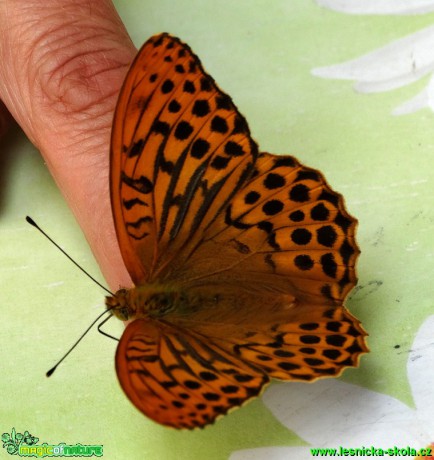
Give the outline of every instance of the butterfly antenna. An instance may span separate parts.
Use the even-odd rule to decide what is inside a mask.
[[[53,244],[74,264],[86,275],[95,283],[107,292],[112,296],[115,295],[103,285],[99,282],[93,277],[83,268],[70,256],[44,231],[40,228],[32,218],[28,216],[26,216],[26,221],[38,230]]]
[[[98,321],[102,316],[108,313],[110,314],[109,319],[112,315],[111,310],[116,307],[112,307],[112,308],[106,310],[101,313],[90,325],[86,330],[72,346],[64,356],[58,361],[56,365],[52,367],[48,372],[47,370],[46,376],[49,377],[52,375],[61,362],[63,362],[65,359],[73,350],[80,342],[90,330]],[[105,321],[101,324],[105,323],[106,319]]]

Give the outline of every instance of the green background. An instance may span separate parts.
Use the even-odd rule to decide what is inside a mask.
[[[406,375],[407,353],[416,332],[426,317],[434,312],[434,284],[432,280],[434,252],[433,112],[425,110],[401,118],[390,115],[392,109],[421,90],[429,78],[388,93],[362,96],[353,91],[350,82],[320,79],[311,75],[311,69],[351,59],[433,23],[434,15],[412,16],[350,16],[327,10],[308,0],[240,1],[147,1],[132,0],[114,2],[137,47],[153,34],[166,30],[189,44],[222,89],[229,93],[249,122],[253,135],[263,151],[292,154],[305,164],[321,170],[334,189],[344,194],[349,211],[359,219],[358,241],[362,251],[358,267],[359,285],[346,304],[368,330],[371,353],[363,357],[360,368],[346,370],[342,379],[394,397],[409,405],[414,405]],[[201,431],[178,432],[155,425],[136,410],[121,392],[114,370],[115,343],[93,331],[49,380],[44,374],[104,308],[104,292],[91,282],[23,220],[28,213],[85,268],[103,280],[81,232],[37,152],[21,132],[15,129],[0,144],[0,298],[1,320],[0,434],[14,427],[19,433],[27,430],[47,443],[103,444],[106,459],[227,459],[233,450],[263,446],[304,445],[303,441],[280,424],[259,399]],[[108,330],[120,336],[123,324],[113,321]]]

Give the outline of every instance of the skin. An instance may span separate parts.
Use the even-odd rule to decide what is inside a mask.
[[[4,134],[13,118],[41,153],[51,173],[79,223],[111,289],[117,290],[120,286],[130,287],[132,283],[123,263],[115,233],[108,189],[110,132],[113,114],[119,90],[136,50],[111,2],[105,0],[0,0],[0,137]]]

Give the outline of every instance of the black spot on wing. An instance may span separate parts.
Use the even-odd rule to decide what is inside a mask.
[[[123,199],[122,203],[125,209],[128,210],[132,209],[133,207],[138,205],[148,207],[148,204],[144,202],[138,198],[134,198],[130,200],[127,200]]]
[[[140,176],[139,178],[135,179],[128,176],[122,171],[121,174],[121,181],[123,182],[137,191],[144,194],[149,194],[153,189],[153,185],[151,181],[146,177],[144,176]]]

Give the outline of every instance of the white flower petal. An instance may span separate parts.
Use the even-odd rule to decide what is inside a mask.
[[[291,459],[304,460],[311,460],[312,458],[309,445],[304,447],[270,447],[251,449],[239,450],[234,452],[230,455],[229,460],[287,460]]]
[[[412,98],[395,108],[392,112],[393,115],[404,115],[409,114],[430,106],[429,103],[428,88],[424,88],[422,91]]]
[[[427,97],[428,105],[434,112],[434,76],[432,76],[430,80],[429,84],[427,88]]]
[[[342,445],[353,447],[374,445],[388,447],[396,445],[405,447],[407,445],[424,447],[431,439],[419,423],[414,410],[392,397],[337,380],[323,380],[311,384],[295,383],[275,385],[265,392],[263,400],[280,422],[314,447],[335,447]]]
[[[434,381],[434,316],[429,316],[420,328],[415,338],[411,349],[409,355],[407,366],[408,375],[413,395],[417,410],[417,414],[431,436],[432,441],[434,438],[434,418],[433,414],[434,404],[434,393],[433,389]]]
[[[373,90],[384,91],[396,88],[417,80],[428,73],[434,71],[434,56],[432,52],[434,48],[434,26],[430,26],[417,32],[400,39],[396,40],[385,46],[358,58],[335,65],[313,69],[312,74],[323,78],[344,79],[353,80],[361,82],[359,88],[369,92],[369,82]]]
[[[355,90],[360,93],[376,93],[388,91],[405,86],[412,83],[416,81],[431,71],[431,68],[420,73],[415,72],[414,74],[410,75],[404,75],[399,77],[381,81],[369,82],[362,81],[358,82],[353,86]]]
[[[434,0],[346,0],[316,0],[319,5],[334,10],[350,14],[363,14],[386,15],[422,14],[434,11]]]

